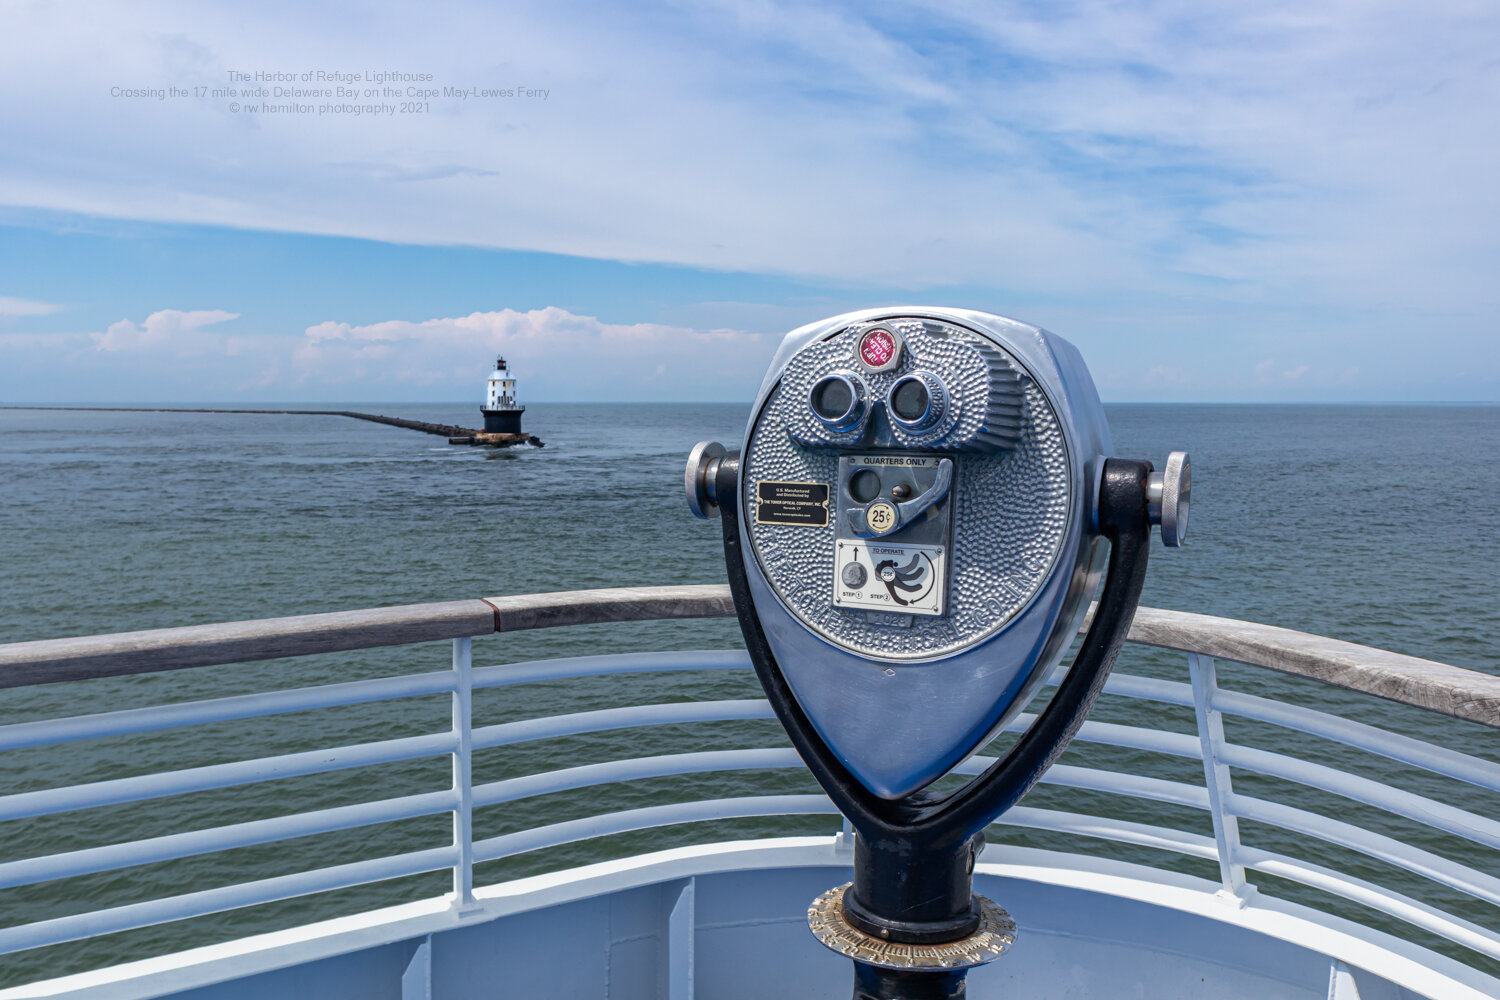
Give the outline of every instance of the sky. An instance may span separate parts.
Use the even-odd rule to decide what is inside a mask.
[[[478,401],[493,354],[510,358],[522,400],[749,400],[781,335],[801,324],[856,308],[907,303],[978,308],[1040,324],[1079,346],[1106,401],[1500,401],[1500,5],[1471,2],[827,3],[768,0],[610,5],[580,3],[108,3],[7,1],[0,5],[0,403]]]

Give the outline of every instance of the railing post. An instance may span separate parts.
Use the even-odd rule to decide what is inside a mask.
[[[1240,841],[1236,816],[1226,811],[1224,804],[1225,797],[1233,793],[1229,766],[1220,762],[1220,749],[1225,743],[1222,713],[1214,707],[1214,695],[1217,690],[1215,662],[1211,657],[1189,652],[1188,661],[1207,792],[1215,837],[1222,884],[1220,895],[1242,906],[1255,891],[1254,886],[1246,884],[1244,867],[1238,860]]]
[[[842,823],[840,831],[834,838],[834,849],[836,853],[847,853],[852,855],[854,848],[854,841],[855,833],[851,821],[845,816],[841,816]]]
[[[689,877],[681,889],[668,917],[668,1000],[693,1000],[695,993],[695,949],[696,927],[695,898],[696,878]]]
[[[455,741],[452,763],[453,788],[459,798],[453,814],[454,843],[459,856],[454,869],[454,906],[461,909],[473,905],[472,775],[471,770],[472,730],[472,639],[468,637],[453,639],[452,665],[455,676],[452,700],[452,723]]]

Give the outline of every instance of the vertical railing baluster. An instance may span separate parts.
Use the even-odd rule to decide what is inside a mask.
[[[845,852],[852,853],[854,849],[854,841],[855,833],[852,824],[845,815],[842,819],[841,828],[834,841],[834,848],[836,852]]]
[[[462,908],[473,904],[472,774],[471,769],[472,734],[472,640],[469,636],[453,640],[452,664],[455,676],[452,700],[452,724],[455,737],[455,747],[452,757],[452,779],[458,802],[453,814],[454,843],[458,853],[458,859],[454,867],[454,906]]]
[[[696,936],[695,877],[689,877],[680,890],[668,918],[668,981],[667,1000],[693,1000],[695,993],[695,942]]]
[[[1244,868],[1238,859],[1240,841],[1236,816],[1225,810],[1224,799],[1232,793],[1231,775],[1228,766],[1220,761],[1220,749],[1225,743],[1222,714],[1214,706],[1214,697],[1217,687],[1215,662],[1211,657],[1189,652],[1188,662],[1203,763],[1205,780],[1216,843],[1222,886],[1221,894],[1239,901],[1241,906],[1255,888],[1246,884]]]

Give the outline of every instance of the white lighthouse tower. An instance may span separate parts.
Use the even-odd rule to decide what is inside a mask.
[[[521,420],[525,407],[516,403],[515,381],[504,358],[498,357],[494,371],[488,377],[486,402],[481,411],[484,417],[484,430],[488,433],[521,433]]]

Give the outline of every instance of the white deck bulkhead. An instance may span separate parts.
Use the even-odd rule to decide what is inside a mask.
[[[477,905],[465,914],[436,899],[1,992],[4,999],[65,994],[75,998],[214,1000],[296,996],[329,1000],[488,1000],[505,997],[629,1000],[765,1000],[769,997],[846,1000],[852,979],[849,962],[819,946],[807,928],[806,907],[814,895],[849,878],[848,850],[829,838],[787,838],[684,848],[537,877],[477,891]],[[1010,847],[987,851],[976,872],[976,888],[1008,908],[1020,927],[1013,951],[969,976],[972,1000],[1025,997],[1029,1000],[1404,1000],[1417,997],[1471,1000],[1492,996],[1493,979],[1397,938],[1296,904],[1254,897],[1244,906],[1218,892],[1218,884],[1133,865]]]

